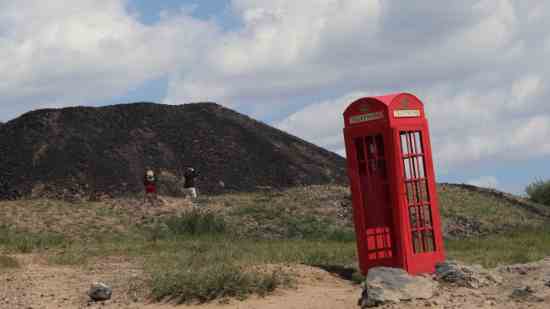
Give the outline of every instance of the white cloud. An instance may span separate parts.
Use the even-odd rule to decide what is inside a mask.
[[[121,94],[145,81],[169,74],[176,68],[187,65],[196,59],[196,54],[210,42],[209,36],[217,32],[216,26],[193,18],[183,13],[163,18],[160,22],[151,26],[144,25],[128,12],[125,6],[127,0],[82,0],[69,2],[58,0],[43,1],[35,0],[9,1],[0,0],[0,73],[5,77],[0,84],[3,114],[2,119],[29,109],[46,105],[89,104],[105,98]]]
[[[357,46],[365,58],[361,61],[353,60],[355,76],[332,82],[335,88],[343,90],[332,100],[322,100],[317,103],[312,102],[302,111],[298,111],[278,123],[279,127],[337,151],[343,147],[340,128],[342,112],[351,93],[360,93],[366,89],[382,89],[378,94],[400,91],[414,92],[425,102],[431,128],[433,149],[439,170],[449,170],[475,161],[492,160],[518,160],[548,155],[549,142],[550,110],[544,98],[550,91],[544,80],[550,78],[550,67],[545,60],[546,56],[539,47],[541,43],[540,29],[547,20],[533,16],[533,12],[527,7],[510,0],[466,2],[455,4],[429,2],[419,6],[390,1],[385,3],[378,33],[367,45],[356,45],[350,40],[346,46]],[[443,20],[433,25],[436,16],[448,16],[449,26]],[[327,48],[324,52],[333,59],[338,57]],[[343,66],[342,72],[350,68]]]
[[[351,102],[367,95],[366,93],[356,92],[334,100],[329,100],[316,104],[310,105],[284,119],[275,125],[280,129],[293,134],[298,135],[305,139],[335,150],[342,147],[343,134],[342,130],[344,122],[342,114],[347,105]]]
[[[540,92],[542,85],[542,80],[540,76],[527,76],[517,81],[512,84],[512,95],[517,101],[521,102],[531,97],[536,95],[539,90]]]
[[[310,91],[330,84],[341,79],[345,72],[334,62],[335,58],[326,58],[325,51],[329,49],[338,54],[341,62],[350,63],[353,57],[359,57],[358,50],[345,45],[355,38],[361,41],[358,45],[364,45],[376,33],[380,11],[380,4],[377,0],[354,1],[350,0],[340,1],[329,0],[315,1],[259,1],[237,0],[233,2],[233,11],[240,16],[245,27],[222,36],[217,45],[206,53],[205,60],[199,70],[184,70],[170,87],[167,102],[202,100],[206,95],[211,99],[225,102],[232,105],[272,103],[261,98],[292,96],[305,89]]]
[[[468,184],[480,187],[496,189],[498,187],[499,183],[496,177],[494,176],[481,176],[481,177],[467,181],[467,185]]]
[[[419,96],[425,103],[431,131],[434,160],[439,170],[443,170],[485,160],[519,160],[550,155],[550,140],[546,137],[550,136],[550,113],[546,112],[523,113],[515,108],[508,108],[509,100],[519,105],[514,97],[500,93],[476,94],[470,93],[444,99],[446,95],[432,94],[427,89],[425,97]],[[342,113],[347,105],[359,97],[383,93],[383,91],[366,93],[356,92],[331,100],[309,105],[303,109],[292,114],[275,125],[281,129],[305,138],[335,151],[342,149],[344,143],[342,133],[343,122]],[[528,102],[533,106],[539,105],[541,111],[546,105]]]

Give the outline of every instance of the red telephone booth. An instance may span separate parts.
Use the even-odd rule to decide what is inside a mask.
[[[352,193],[354,219],[360,268],[363,274],[367,274],[369,267],[382,266],[402,268],[412,274],[431,272],[435,271],[435,264],[444,260],[444,253],[440,217],[427,120],[425,116],[422,102],[412,94],[400,93],[385,96],[361,98],[350,104],[344,112],[345,125],[344,132],[346,146],[348,174]]]

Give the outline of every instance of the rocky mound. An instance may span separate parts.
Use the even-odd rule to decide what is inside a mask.
[[[456,239],[468,237],[476,237],[520,229],[536,228],[546,226],[550,217],[550,207],[534,203],[524,198],[496,190],[461,184],[440,183],[438,187],[439,198],[444,237],[450,239]]]
[[[509,308],[517,309],[524,308],[548,308],[548,302],[550,298],[550,258],[526,264],[503,265],[493,269],[486,269],[479,265],[468,265],[454,261],[447,261],[437,265],[435,273],[416,276],[411,276],[402,270],[384,267],[378,267],[370,269],[363,286],[364,290],[359,301],[360,308],[369,308],[373,307],[402,309],[427,307],[440,308]]]
[[[0,199],[28,196],[61,195],[65,196],[106,194],[114,196],[142,191],[142,177],[145,167],[151,167],[158,172],[161,184],[160,189],[167,194],[175,193],[186,166],[192,166],[202,173],[197,183],[201,192],[214,193],[230,190],[237,191],[250,191],[262,186],[281,188],[299,185],[337,183],[346,183],[345,160],[336,154],[214,103],[197,103],[175,106],[150,103],[135,103],[102,107],[79,107],[40,110],[27,113],[0,126]]]

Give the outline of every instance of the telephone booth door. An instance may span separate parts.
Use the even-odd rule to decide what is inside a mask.
[[[393,222],[392,203],[390,193],[388,153],[390,146],[389,140],[392,136],[381,131],[369,130],[368,134],[361,132],[351,133],[348,142],[352,145],[346,149],[353,149],[353,153],[349,153],[348,157],[353,157],[355,162],[358,180],[358,190],[362,207],[361,211],[355,215],[356,222],[355,226],[358,237],[358,246],[365,246],[358,250],[362,269],[368,269],[375,266],[395,266],[396,250]]]
[[[424,150],[429,148],[429,138],[424,128],[417,127],[401,128],[397,131],[403,175],[404,199],[403,204],[408,215],[408,246],[405,250],[407,254],[407,267],[412,273],[433,271],[433,261],[441,254],[442,239],[436,235],[441,235],[441,231],[437,230],[440,226],[439,213],[433,214],[438,209],[433,205],[437,202],[434,197],[435,186],[432,186],[433,170],[430,154]]]

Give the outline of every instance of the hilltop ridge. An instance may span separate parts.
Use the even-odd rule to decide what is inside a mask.
[[[141,192],[143,171],[148,166],[156,169],[166,194],[174,193],[185,167],[192,166],[202,173],[198,186],[202,192],[215,193],[225,191],[250,191],[262,186],[281,188],[299,185],[324,184],[341,184],[346,182],[345,159],[336,154],[239,113],[212,102],[166,105],[147,102],[139,102],[101,107],[75,107],[35,110],[7,122],[0,127],[0,198],[22,196],[107,194],[113,196]]]

